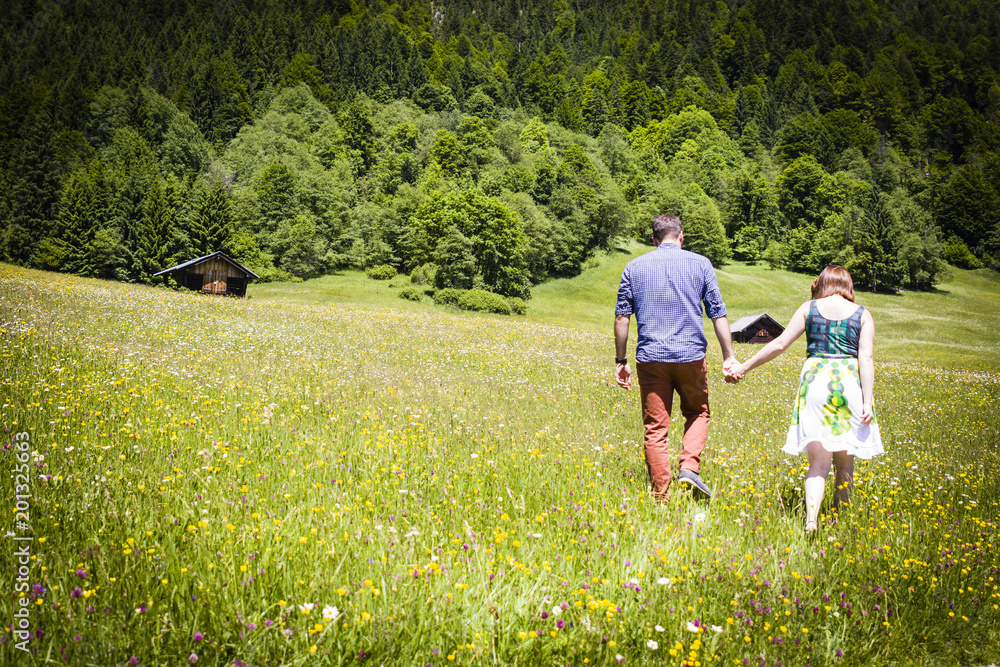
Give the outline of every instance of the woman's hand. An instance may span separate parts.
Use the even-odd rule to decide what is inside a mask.
[[[738,362],[734,359],[726,360],[723,365],[723,370],[726,381],[734,384],[744,377],[746,370],[745,365]]]
[[[867,425],[870,424],[874,416],[872,404],[869,402],[865,402],[862,406],[862,412],[860,420],[863,425]]]

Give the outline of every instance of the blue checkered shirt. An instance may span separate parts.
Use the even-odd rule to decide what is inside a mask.
[[[714,319],[728,315],[713,268],[707,257],[681,249],[677,243],[661,243],[656,249],[629,262],[623,272],[617,298],[616,315],[636,315],[638,336],[636,361],[683,363],[701,360],[705,355],[707,346],[702,315],[702,303],[707,317]]]

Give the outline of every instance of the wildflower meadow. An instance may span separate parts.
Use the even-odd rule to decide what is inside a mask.
[[[854,500],[837,513],[825,506],[815,538],[803,532],[802,481],[806,462],[780,453],[802,357],[799,347],[735,386],[723,383],[718,345],[710,345],[712,423],[703,471],[716,496],[704,504],[678,492],[660,507],[648,498],[637,393],[613,386],[612,297],[624,259],[612,258],[580,278],[541,286],[525,317],[476,314],[392,297],[392,288],[355,275],[296,285],[253,286],[250,299],[218,298],[0,266],[0,415],[4,470],[0,663],[7,665],[607,665],[986,665],[1000,662],[1000,436],[996,283],[960,271],[939,295],[860,296],[876,317],[876,404],[888,454],[857,466]],[[775,313],[783,320],[808,294],[804,276],[786,290],[787,274],[737,265],[719,276],[731,313],[760,312],[761,301],[785,291]],[[321,297],[337,280],[354,281],[346,296]],[[585,283],[602,279],[597,299]]]

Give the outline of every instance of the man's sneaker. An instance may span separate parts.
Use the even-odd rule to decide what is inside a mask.
[[[690,470],[685,469],[680,471],[678,478],[678,482],[688,488],[693,489],[694,496],[698,499],[710,499],[712,495],[711,491],[701,478],[699,474]]]

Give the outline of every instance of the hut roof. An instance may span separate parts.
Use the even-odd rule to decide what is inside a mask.
[[[741,332],[746,330],[760,321],[760,320],[765,319],[775,324],[779,329],[784,330],[784,327],[772,317],[765,313],[759,313],[761,314],[748,315],[740,318],[731,324],[731,332]]]
[[[217,251],[208,255],[202,256],[163,270],[154,274],[154,277],[162,275],[171,272],[185,269],[189,267],[213,258],[219,258],[231,264],[248,275],[259,279],[259,276],[249,269],[234,260],[221,251]]]

